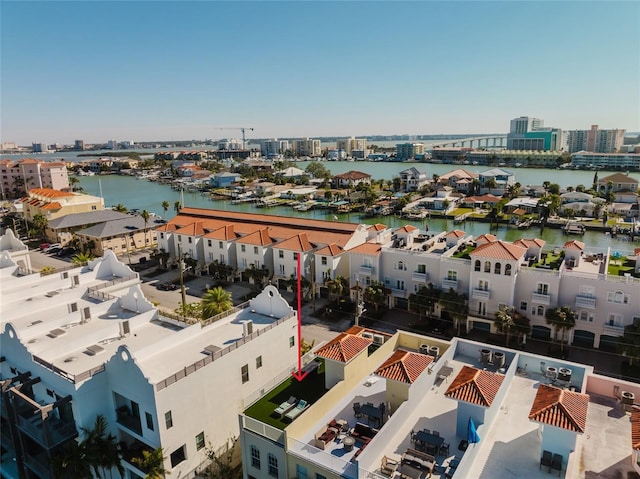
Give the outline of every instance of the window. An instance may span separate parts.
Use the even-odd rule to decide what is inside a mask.
[[[269,476],[273,477],[278,478],[278,461],[274,454],[269,453],[268,456],[268,472]]]
[[[257,369],[261,368],[263,363],[262,362],[262,356],[258,356],[256,359],[256,369]]]
[[[457,271],[453,270],[448,270],[446,279],[452,281],[457,281]]]
[[[539,316],[544,316],[545,314],[545,310],[544,306],[540,305],[538,307],[537,305],[536,314]]]
[[[294,347],[295,345],[295,340],[294,336],[291,336],[289,339],[289,345],[290,347]]]
[[[476,259],[474,267],[474,271],[479,272],[481,269],[481,261]]]
[[[244,365],[243,367],[242,365],[241,372],[242,382],[243,384],[249,381],[249,374],[248,365]]]
[[[418,264],[417,267],[417,272],[420,274],[425,274],[426,272],[426,265],[422,264]]]
[[[488,291],[489,289],[489,282],[486,280],[479,280],[478,283],[478,289],[482,291]]]
[[[173,412],[169,411],[165,413],[165,421],[166,429],[170,429],[173,425],[172,417],[172,413]]]
[[[293,255],[293,260],[297,261],[298,259],[298,255],[300,255],[296,252],[294,252]]]
[[[296,464],[296,475],[297,479],[308,479],[308,475],[306,467],[303,466],[299,464]]]
[[[318,473],[316,473],[316,475],[315,479],[326,479],[326,476],[322,475]]]
[[[202,432],[195,436],[196,450],[198,451],[205,447],[205,439],[204,432]]]
[[[241,264],[243,268],[247,268],[248,262],[247,263],[247,258],[242,258],[241,263]]]
[[[147,428],[152,431],[154,430],[153,419],[152,415],[148,412],[145,412],[145,416]]]
[[[505,267],[505,275],[507,276],[511,276],[511,274],[512,266],[510,264],[506,264]]]
[[[590,297],[595,298],[595,288],[592,286],[587,286],[581,285],[579,288],[579,296]]]
[[[619,314],[610,313],[608,317],[608,325],[613,326],[622,326],[622,316]]]
[[[403,290],[405,289],[404,282],[403,280],[397,280],[396,285],[396,289],[399,290]]]
[[[218,246],[221,250],[223,247],[223,242],[221,241],[218,242]]]
[[[585,310],[580,310],[577,315],[577,319],[581,321],[593,322],[594,320],[594,315],[592,312]]]
[[[521,300],[519,309],[522,311],[527,311],[528,306],[527,302]]]
[[[622,304],[628,304],[629,300],[629,296],[624,294],[622,291],[616,291],[614,292],[609,292],[608,295],[608,302],[610,302]]]
[[[178,242],[182,242],[182,236],[180,235],[178,235]]]
[[[501,274],[501,263],[497,262],[494,266],[494,274]]]
[[[160,239],[164,239],[164,233],[161,232],[160,235]]]
[[[259,250],[257,246],[254,246],[253,251],[255,255],[258,255],[259,254]]]
[[[478,305],[478,315],[481,316],[485,316],[486,314],[486,303],[482,302],[479,302]]]
[[[184,445],[172,452],[170,456],[171,467],[174,467],[186,460],[185,445]]]
[[[486,273],[490,273],[491,271],[491,265],[490,261],[485,261],[484,266],[484,272]]]
[[[251,464],[253,468],[260,469],[261,467],[260,456],[260,452],[258,448],[256,446],[252,445],[250,450],[251,452]]]
[[[405,271],[407,270],[406,263],[400,261],[394,265],[395,269],[401,271]]]
[[[285,265],[281,264],[279,266],[280,273],[281,275],[285,275]]]
[[[208,247],[212,247],[212,240],[209,239],[208,241],[207,239]]]
[[[323,256],[322,258],[321,256],[321,264],[323,265],[327,265],[327,257]]]
[[[245,245],[241,245],[241,252],[244,252],[242,253],[246,252],[246,247]]]
[[[537,294],[539,294],[548,295],[549,284],[539,283],[537,285],[537,291],[536,289]]]
[[[283,250],[279,250],[278,253],[278,257],[281,259],[285,258],[284,257],[284,252]]]
[[[70,306],[70,312],[77,312],[78,310],[78,304],[76,303],[72,303]]]

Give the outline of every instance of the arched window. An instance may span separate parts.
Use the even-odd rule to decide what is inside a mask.
[[[490,261],[486,261],[484,265],[484,272],[486,273],[490,273],[491,271],[491,265]]]
[[[481,262],[480,260],[476,260],[475,262],[475,266],[474,270],[478,272],[481,270]]]
[[[511,272],[512,266],[510,264],[506,264],[505,267],[505,275],[507,276],[511,276]]]
[[[501,274],[501,263],[497,262],[494,267],[494,274]]]
[[[537,306],[537,310],[536,312],[538,316],[544,316],[545,312],[544,306],[540,305]]]

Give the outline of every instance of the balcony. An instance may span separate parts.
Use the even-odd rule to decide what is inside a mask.
[[[458,280],[456,279],[443,278],[442,282],[442,286],[443,290],[448,291],[446,290],[452,289],[457,290],[458,286]]]
[[[624,335],[624,326],[620,325],[610,324],[605,324],[603,328],[603,334],[613,336],[620,336]]]
[[[373,266],[371,265],[363,265],[365,264],[361,265],[360,264],[359,273],[367,275],[371,275],[373,271]]]
[[[430,275],[426,272],[422,273],[415,271],[412,274],[412,280],[417,281],[425,282],[428,280],[429,276]]]
[[[472,292],[472,297],[473,299],[486,300],[490,299],[491,295],[491,291],[490,290],[486,290],[474,288]]]
[[[142,430],[140,418],[132,415],[128,406],[123,406],[116,409],[117,415],[117,423],[123,426],[141,436],[142,436]]]
[[[44,453],[38,454],[24,453],[24,462],[25,466],[40,477],[44,479],[52,479],[54,478],[49,461],[48,457]]]
[[[535,303],[546,305],[550,305],[551,301],[551,295],[547,294],[539,293],[534,292],[533,294],[532,292],[532,302]]]
[[[402,298],[406,297],[406,290],[402,289],[394,288],[391,289],[392,295],[392,296],[397,297],[402,297]]]
[[[78,436],[74,421],[63,421],[51,416],[47,419],[43,420],[41,414],[36,414],[27,418],[18,415],[17,425],[20,430],[45,448],[50,449]]]
[[[578,295],[576,297],[576,307],[586,308],[591,309],[595,309],[596,305],[596,298],[592,296]]]

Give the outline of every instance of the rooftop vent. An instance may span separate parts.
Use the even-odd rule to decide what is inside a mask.
[[[32,321],[29,325],[26,326],[29,327],[34,326],[43,322],[40,320],[34,320],[36,321]]]
[[[60,294],[59,291],[50,291],[45,294],[46,297],[52,297],[56,295]]]
[[[97,344],[90,346],[83,352],[89,356],[93,356],[100,353],[104,351],[104,348]]]
[[[73,362],[77,360],[77,357],[73,356],[67,358],[63,361],[66,363],[68,363]]]
[[[66,333],[65,330],[58,328],[57,329],[51,330],[47,336],[53,339]]]
[[[214,345],[207,345],[204,349],[203,353],[207,355],[209,355],[213,354],[218,351],[222,349],[222,348],[219,347]]]

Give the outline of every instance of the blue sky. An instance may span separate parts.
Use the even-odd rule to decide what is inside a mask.
[[[1,35],[0,131],[2,140],[28,144],[34,141],[69,143],[78,138],[92,143],[109,139],[143,141],[237,136],[236,132],[215,130],[226,126],[254,127],[253,137],[507,132],[510,118],[525,115],[543,118],[546,126],[585,130],[591,125],[640,131],[640,2],[429,2],[212,2],[119,2],[0,2]]]

